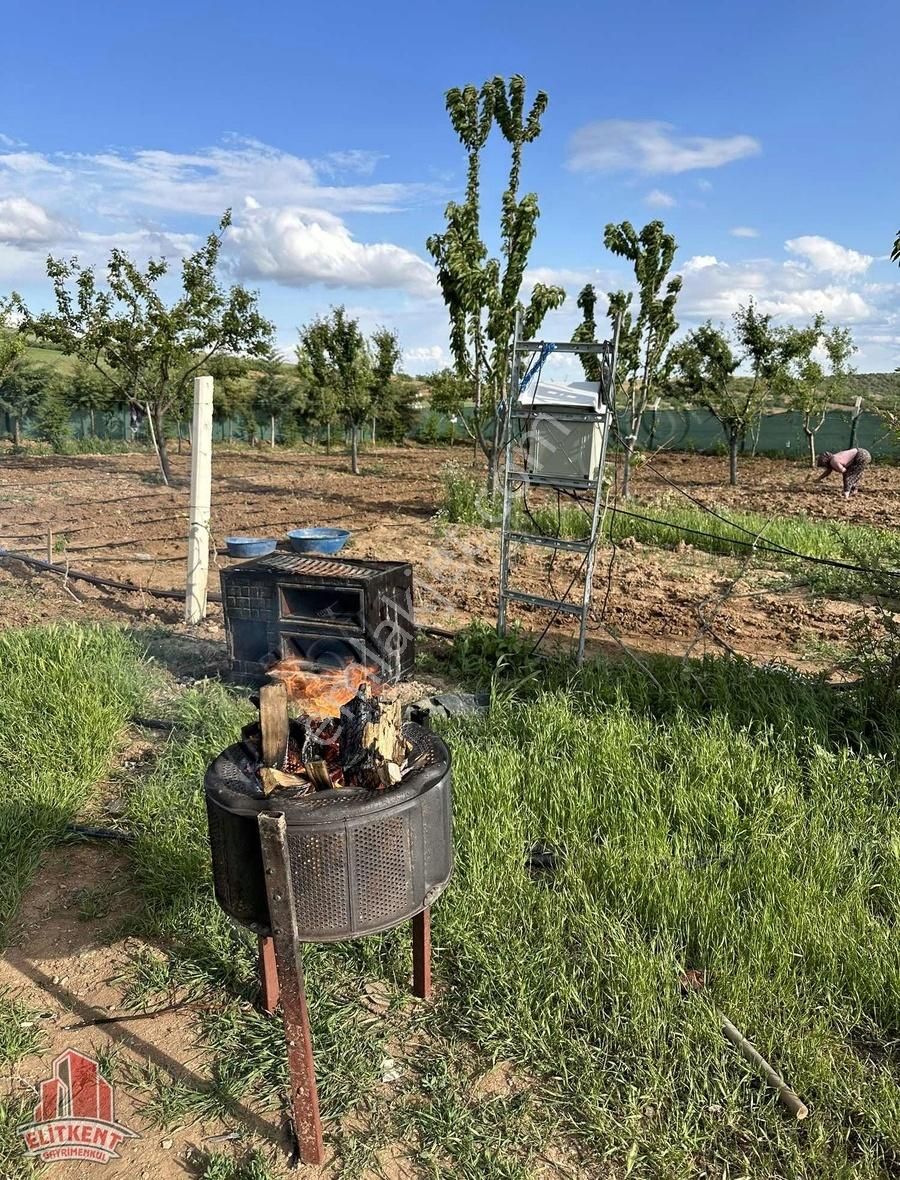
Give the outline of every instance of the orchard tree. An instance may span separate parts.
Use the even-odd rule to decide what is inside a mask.
[[[740,362],[734,353],[725,333],[708,322],[691,332],[671,352],[670,389],[676,398],[690,405],[704,406],[720,423],[728,442],[730,462],[730,484],[737,485],[737,455],[740,442],[756,415],[758,407],[748,385],[745,390],[734,381],[734,374]]]
[[[638,231],[627,221],[606,224],[603,244],[614,254],[631,262],[637,287],[637,315],[632,310],[633,294],[622,291],[609,293],[608,317],[613,324],[621,316],[616,382],[618,391],[626,397],[628,432],[623,440],[623,468],[622,495],[627,499],[630,495],[630,471],[644,410],[666,385],[669,345],[678,325],[674,312],[682,281],[681,275],[669,276],[677,247],[675,237],[666,231],[663,221],[653,220]],[[596,341],[596,291],[590,283],[579,293],[578,304],[582,311],[582,322],[573,334],[573,340],[587,342]],[[587,380],[599,380],[598,358],[585,356],[581,360]]]
[[[47,270],[53,286],[57,312],[25,317],[27,325],[34,335],[93,366],[113,384],[122,400],[146,413],[164,483],[170,483],[171,473],[165,438],[166,415],[184,399],[194,377],[207,369],[211,359],[222,353],[262,356],[268,352],[274,327],[258,310],[257,295],[238,285],[226,288],[218,281],[217,272],[223,237],[231,223],[230,210],[200,248],[181,262],[181,295],[169,304],[158,291],[170,268],[166,259],[150,260],[143,270],[120,249],[112,250],[106,270],[106,287],[100,286],[93,269],[80,266],[77,260],[49,259]]]
[[[0,377],[0,411],[8,415],[12,421],[14,446],[19,447],[22,441],[22,424],[25,419],[36,417],[48,393],[54,385],[55,375],[47,366],[29,361],[21,353],[15,364],[8,365],[5,374]]]
[[[447,416],[451,423],[450,442],[452,446],[455,432],[455,422],[461,422],[464,431],[477,449],[478,441],[474,426],[466,412],[473,402],[473,389],[471,379],[458,375],[460,374],[448,367],[427,376],[424,381],[430,392],[430,405],[432,410]]]
[[[223,352],[211,357],[206,366],[206,372],[214,378],[214,414],[227,423],[228,441],[232,440],[234,420],[243,416],[247,413],[253,390],[252,380],[248,372],[248,360],[238,356]]]
[[[274,449],[276,442],[276,427],[279,419],[292,421],[303,407],[304,402],[302,385],[297,375],[287,370],[283,363],[273,358],[264,363],[262,375],[257,379],[253,394],[253,407],[262,411],[269,417],[270,427],[270,446]]]
[[[827,332],[824,317],[820,313],[806,329],[794,330],[793,348],[789,335],[787,341],[791,355],[786,358],[788,392],[790,405],[802,414],[802,425],[808,444],[811,467],[816,468],[816,434],[824,423],[829,405],[840,399],[847,377],[851,371],[848,360],[856,350],[850,329],[835,327]],[[814,355],[817,348],[825,352],[825,362],[821,363]]]
[[[96,413],[112,410],[117,400],[117,392],[115,387],[101,371],[79,360],[64,387],[63,395],[65,400],[70,407],[88,415],[90,436],[96,438]]]
[[[398,391],[398,384],[395,379],[396,370],[400,360],[401,352],[397,333],[381,326],[371,336],[372,359],[371,364],[372,372],[371,395],[372,436],[373,450],[376,442],[376,424],[379,417],[389,420],[393,419],[394,404]]]
[[[549,97],[539,90],[526,114],[524,77],[516,74],[507,81],[497,76],[478,89],[473,85],[448,90],[445,109],[467,155],[467,178],[465,200],[447,204],[444,230],[429,237],[426,246],[437,267],[437,278],[449,316],[451,351],[458,375],[473,384],[472,426],[488,465],[488,492],[496,493],[503,424],[499,409],[504,397],[517,312],[522,312],[522,331],[526,339],[536,336],[548,311],[560,307],[566,295],[562,288],[536,283],[526,309],[520,305],[520,292],[527,262],[536,234],[539,209],[536,193],[519,196],[523,147],[537,139]],[[500,199],[499,229],[500,257],[492,257],[483,236],[480,185],[481,155],[494,124],[510,149],[507,183]]]
[[[360,430],[370,414],[372,406],[372,369],[368,347],[357,320],[347,316],[344,306],[333,307],[328,317],[318,318],[301,330],[298,358],[308,370],[319,397],[326,391],[322,405],[327,409],[332,407],[349,428],[351,437],[351,467],[353,474],[359,474],[358,453]]]
[[[0,381],[22,355],[25,347],[25,338],[12,321],[18,302],[18,298],[14,295],[6,298],[0,298]]]

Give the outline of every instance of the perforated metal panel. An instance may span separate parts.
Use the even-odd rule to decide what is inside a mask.
[[[376,821],[353,831],[353,865],[356,882],[358,923],[365,926],[404,916],[410,905],[412,871],[410,829],[406,815]]]
[[[261,571],[285,571],[295,574],[304,574],[319,577],[331,577],[345,579],[350,575],[355,578],[370,578],[381,572],[378,566],[368,566],[362,562],[335,561],[324,558],[285,553],[277,553],[271,556],[254,562],[248,568]]]
[[[233,918],[259,933],[267,931],[269,919],[257,821],[261,811],[280,811],[285,815],[298,934],[302,941],[332,941],[385,930],[423,910],[445,887],[452,873],[450,754],[442,740],[411,723],[403,731],[412,744],[409,768],[399,786],[383,791],[337,789],[304,796],[289,788],[264,798],[257,775],[256,746],[251,727],[245,733],[245,743],[229,747],[206,770],[206,794],[217,901]]]
[[[346,835],[343,831],[302,833],[294,829],[289,831],[288,840],[298,928],[302,931],[318,929],[324,934],[346,930],[350,924],[350,900],[346,872]]]

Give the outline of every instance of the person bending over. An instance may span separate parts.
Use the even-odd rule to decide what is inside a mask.
[[[859,484],[865,469],[871,461],[871,455],[866,449],[856,447],[834,453],[825,451],[819,454],[816,462],[819,467],[825,468],[820,479],[826,479],[833,471],[840,473],[843,479],[843,493],[846,500],[857,493]]]

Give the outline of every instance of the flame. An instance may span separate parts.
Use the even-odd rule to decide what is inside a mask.
[[[362,684],[369,683],[374,694],[378,692],[377,672],[374,668],[351,662],[338,669],[316,669],[303,659],[283,659],[268,669],[268,674],[281,680],[285,685],[290,699],[298,703],[307,716],[317,718],[333,718],[339,715],[341,707],[353,698]]]

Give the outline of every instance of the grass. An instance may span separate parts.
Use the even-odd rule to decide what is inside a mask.
[[[10,995],[8,989],[0,989],[0,1068],[13,1066],[26,1057],[38,1052],[43,1046],[45,1038],[38,1022],[39,1013],[21,1000]]]
[[[683,542],[705,552],[743,558],[751,552],[747,545],[757,543],[751,554],[756,563],[796,575],[815,592],[839,597],[882,592],[892,598],[900,598],[900,541],[892,530],[832,521],[813,521],[798,517],[768,517],[762,514],[726,508],[721,511],[725,521],[689,502],[670,498],[648,505],[631,502],[620,510],[605,517],[604,534],[616,543],[629,537],[651,546],[672,548]],[[439,520],[498,528],[501,514],[500,501],[491,501],[485,492],[483,480],[451,463],[442,470],[442,503]],[[571,503],[553,504],[544,501],[530,505],[529,515],[517,504],[514,524],[519,530],[572,539],[582,538],[589,533],[589,520],[583,509]],[[813,558],[859,566],[872,573],[860,573],[804,560],[789,553],[772,552],[773,546]]]
[[[711,659],[689,665],[659,657],[646,665],[596,663],[576,672],[567,663],[528,660],[515,636],[501,642],[485,628],[464,635],[447,661],[449,672],[494,689],[491,714],[448,723],[455,778],[456,877],[434,911],[438,1001],[427,1007],[408,999],[409,932],[304,949],[323,1110],[342,1178],[365,1177],[397,1152],[426,1177],[460,1180],[525,1180],[551,1164],[560,1176],[881,1178],[900,1169],[900,791],[895,752],[900,738],[896,697],[870,685],[840,693],[795,672]],[[282,1103],[286,1078],[282,1027],[256,1010],[255,941],[226,920],[214,902],[203,817],[202,776],[208,759],[232,739],[247,715],[247,703],[214,682],[184,691],[176,706],[181,727],[152,767],[139,768],[125,794],[134,887],[141,899],[133,929],[163,950],[146,950],[131,963],[129,1004],[146,1007],[181,990],[196,1001],[198,1045],[208,1059],[208,1081],[193,1087],[150,1069],[130,1075],[150,1120],[165,1127]],[[719,1011],[743,1029],[811,1106],[809,1121],[793,1123],[719,1031]],[[210,1180],[265,1177],[265,1161],[210,1155],[202,1161]],[[525,869],[526,850],[538,841],[558,848],[557,873],[535,879]],[[493,1061],[506,1062],[513,1085],[485,1091],[479,1081]],[[360,999],[370,981],[382,980],[387,1003],[374,1011]],[[687,968],[705,972],[705,988],[685,993],[678,979]],[[385,1056],[399,1063],[400,1080],[381,1082]],[[65,660],[48,666],[46,680],[65,679]],[[89,703],[73,696],[76,718]]]
[[[0,777],[5,785],[0,805],[0,940],[45,849],[59,839],[100,778],[110,769],[122,730],[140,695],[142,679],[137,648],[118,630],[50,626],[0,633]]]

